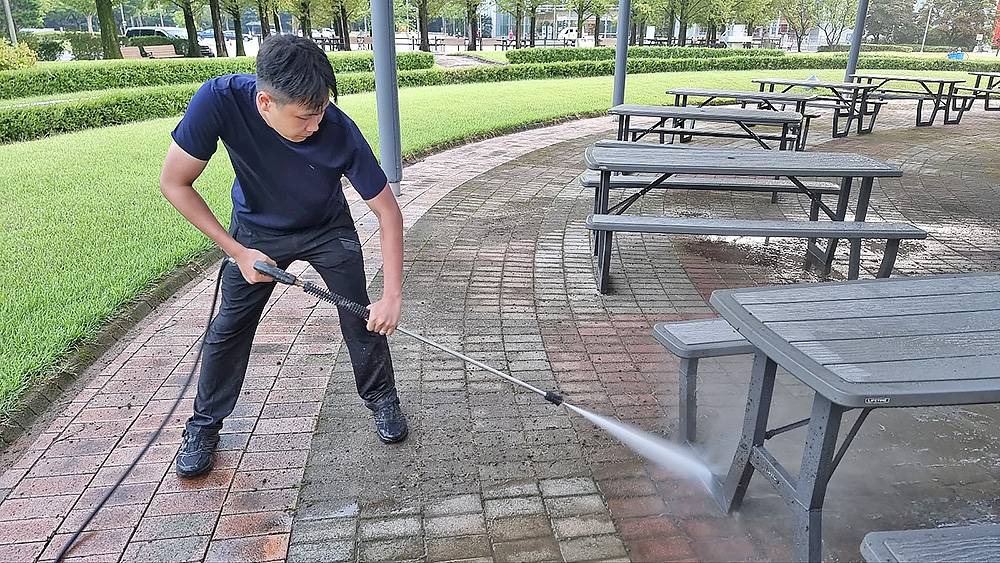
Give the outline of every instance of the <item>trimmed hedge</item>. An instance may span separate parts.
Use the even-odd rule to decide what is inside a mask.
[[[628,49],[628,58],[658,58],[663,59],[698,58],[754,57],[759,56],[772,57],[784,55],[784,51],[777,49],[721,49],[686,47],[653,47],[633,46]],[[590,48],[567,47],[563,48],[536,48],[508,50],[506,57],[511,64],[519,64],[580,61],[589,60],[615,60],[615,49],[610,47]]]
[[[861,44],[861,52],[912,52],[913,48],[909,46],[905,45],[879,44]],[[817,51],[822,53],[829,52],[848,52],[850,48],[848,45],[835,45],[833,46],[823,45],[818,47]]]
[[[174,60],[112,60],[96,62],[53,63],[19,71],[0,72],[0,99],[10,99],[94,90],[180,84],[203,81],[216,76],[234,73],[255,73],[255,59],[250,57],[234,58],[213,58]],[[347,54],[331,54],[329,57],[337,73],[370,72],[374,70],[373,53],[351,53]],[[429,68],[433,66],[433,55],[426,53],[398,53],[397,64],[400,71]]]
[[[201,84],[196,83],[145,89],[138,91],[105,94],[99,98],[50,104],[0,109],[0,143],[23,141],[58,133],[176,115],[183,112],[190,98]],[[438,68],[403,71],[397,73],[400,87],[539,79],[609,76],[614,73],[614,61],[579,61],[542,64],[494,65],[445,70]],[[829,69],[845,68],[846,60],[843,55],[829,54],[788,57],[738,57],[707,59],[628,59],[628,72],[633,74],[661,72],[731,70]],[[860,66],[867,70],[968,70],[1000,71],[1000,61],[958,61],[870,55],[862,58]],[[374,91],[374,74],[367,72],[338,75],[338,85],[341,95]]]

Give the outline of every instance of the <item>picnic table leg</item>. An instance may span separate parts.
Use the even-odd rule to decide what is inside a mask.
[[[817,261],[821,268],[821,276],[829,275],[835,255],[839,240],[835,238],[830,238],[824,251],[815,244],[816,239],[809,239],[807,245],[807,259]],[[841,186],[834,215],[831,219],[835,221],[843,221],[846,216],[853,180],[850,176],[841,179]],[[864,214],[867,210],[867,196],[859,195],[859,210],[862,206],[862,197],[864,197],[864,211],[861,216],[861,220],[864,220]],[[871,179],[868,179],[868,195],[870,195],[871,185]],[[864,190],[864,184],[861,189]]]
[[[830,477],[840,424],[845,408],[834,404],[817,392],[814,398],[797,484],[796,502],[791,504],[795,513],[794,548],[796,560],[801,561],[817,562],[821,560],[822,548],[822,510],[827,486]]]
[[[681,440],[690,445],[696,441],[697,409],[697,373],[699,358],[683,358],[680,362],[679,401],[679,432]]]
[[[854,220],[858,222],[864,222],[866,218],[868,208],[873,184],[873,178],[864,178],[859,192],[857,205]],[[851,239],[850,243],[851,247],[850,252],[848,278],[850,280],[858,279],[860,271],[860,267],[861,239]]]
[[[965,99],[958,96],[956,89],[957,84],[949,84],[944,111],[944,124],[949,125],[955,125],[959,124],[965,112]],[[974,96],[969,105],[970,109],[975,100]],[[961,100],[962,107],[958,106]],[[956,117],[951,117],[953,112]]]
[[[605,295],[608,291],[610,260],[611,255],[612,231],[596,231],[596,236],[597,242],[596,247],[597,251],[596,278],[598,292]]]
[[[750,460],[752,450],[764,444],[776,372],[776,363],[758,350],[752,369],[742,435],[728,473],[720,493],[722,497],[717,499],[725,512],[731,513],[741,505],[754,470]]]

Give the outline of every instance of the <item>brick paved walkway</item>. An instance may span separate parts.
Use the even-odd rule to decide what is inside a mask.
[[[199,481],[178,481],[170,464],[191,399],[74,552],[81,560],[449,560],[760,560],[789,558],[787,511],[765,483],[754,481],[741,515],[723,517],[701,491],[638,458],[584,421],[400,335],[392,343],[397,378],[413,432],[405,444],[387,447],[375,440],[369,415],[355,395],[349,362],[340,342],[336,310],[294,290],[278,290],[264,316],[243,396],[225,431],[218,469]],[[610,133],[614,124],[601,117],[459,147],[407,168],[403,199],[406,232],[405,324],[544,388],[560,388],[574,403],[673,436],[676,416],[676,362],[649,337],[652,322],[712,315],[704,299],[716,288],[816,280],[801,268],[801,242],[724,240],[628,235],[618,236],[611,296],[595,294],[584,220],[592,195],[575,184],[585,145]],[[49,559],[143,443],[181,388],[207,311],[214,270],[156,311],[126,339],[124,349],[97,365],[86,386],[0,477],[0,561]],[[857,560],[860,537],[869,530],[988,520],[1000,511],[991,485],[1000,477],[1000,448],[992,438],[1000,416],[995,406],[874,413],[831,483],[825,529],[827,558]],[[960,127],[910,129],[911,111],[893,110],[876,135],[828,142],[823,149],[863,152],[904,166],[904,178],[882,182],[874,192],[871,217],[914,222],[933,234],[926,242],[905,245],[897,270],[904,274],[997,269],[1000,264],[1000,166],[992,156],[1000,137],[995,115],[971,114]],[[704,457],[723,472],[737,437],[749,364],[746,357],[704,362],[699,404],[704,406]],[[803,217],[803,203],[793,195],[772,206],[765,197],[730,194],[671,193],[644,198],[643,211],[747,217]],[[791,421],[810,406],[804,389],[780,377],[774,422]],[[374,289],[381,288],[374,218],[353,201]],[[797,433],[791,433],[773,448],[795,468]],[[865,268],[874,268],[878,247],[865,251]]]

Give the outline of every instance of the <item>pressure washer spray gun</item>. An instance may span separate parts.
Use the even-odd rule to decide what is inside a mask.
[[[312,295],[335,305],[341,310],[346,311],[363,319],[368,320],[369,310],[360,304],[310,282],[304,281],[284,270],[262,261],[257,261],[254,265],[255,270],[274,279],[276,282],[299,287],[306,293]],[[454,350],[421,335],[397,326],[396,330],[401,333],[407,335],[450,355],[476,366],[523,388],[538,394],[551,403],[558,406],[564,404],[563,396],[557,392],[543,390]],[[233,264],[237,264],[235,259],[228,257],[228,261]]]

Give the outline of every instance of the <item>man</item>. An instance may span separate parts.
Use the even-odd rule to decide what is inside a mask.
[[[402,274],[402,221],[400,209],[371,150],[354,122],[329,101],[331,89],[336,97],[335,75],[327,56],[311,40],[281,34],[265,39],[256,58],[257,75],[228,75],[209,80],[195,93],[186,113],[173,132],[160,180],[161,192],[182,215],[239,263],[223,268],[221,309],[205,336],[202,367],[192,415],[187,422],[175,467],[181,477],[193,477],[211,470],[224,418],[231,414],[241,390],[257,325],[275,282],[252,268],[258,259],[285,269],[293,260],[308,260],[331,290],[370,307],[369,322],[344,312],[339,319],[352,362],[358,392],[373,414],[378,437],[385,443],[401,442],[408,435],[406,420],[400,409],[386,336],[394,331],[400,317]],[[361,246],[343,192],[341,177],[346,176],[380,221],[384,285],[381,300],[369,304]],[[235,171],[231,225],[227,233],[193,186],[222,139]]]

